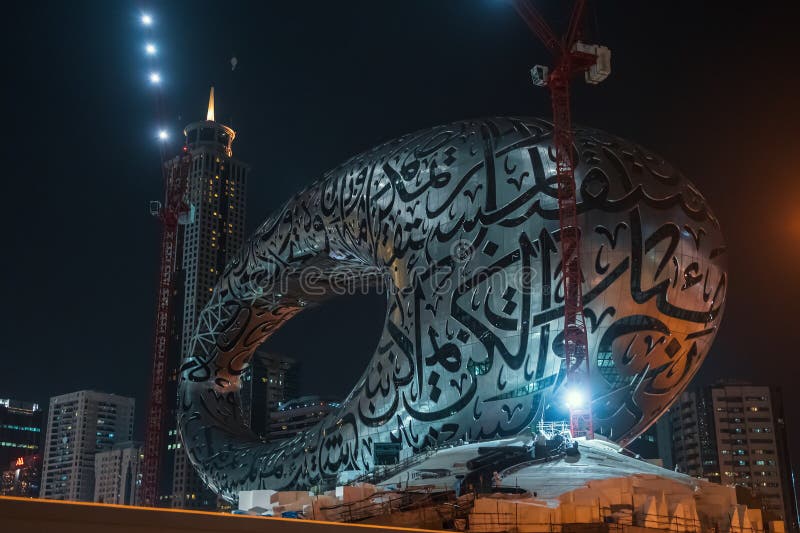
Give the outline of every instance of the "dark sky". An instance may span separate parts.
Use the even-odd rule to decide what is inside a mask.
[[[549,116],[547,93],[531,86],[527,69],[548,57],[508,4],[500,0],[293,1],[289,2],[27,2],[4,8],[2,111],[4,122],[2,192],[2,308],[0,357],[3,375],[0,396],[43,401],[50,396],[88,387],[136,397],[139,413],[144,411],[150,360],[158,259],[158,225],[148,214],[148,201],[161,196],[154,99],[146,80],[147,66],[138,16],[142,7],[154,14],[169,125],[175,139],[184,123],[204,118],[209,83],[217,86],[217,119],[237,129],[234,154],[253,166],[248,196],[248,227],[252,229],[292,193],[353,154],[401,134],[453,120],[498,114]],[[800,458],[799,267],[800,260],[799,77],[796,36],[797,10],[782,2],[749,2],[733,7],[712,1],[601,1],[589,14],[594,39],[613,49],[613,72],[608,81],[598,87],[574,86],[573,120],[635,140],[663,155],[698,185],[718,215],[729,244],[730,291],[721,332],[695,383],[727,377],[783,386],[796,461]],[[351,388],[373,347],[382,321],[380,297],[342,301],[294,323],[274,343],[305,361],[304,390],[341,395]],[[563,2],[536,0],[559,19]],[[360,324],[366,333],[354,340],[351,324]],[[235,72],[230,72],[229,58],[240,61]]]

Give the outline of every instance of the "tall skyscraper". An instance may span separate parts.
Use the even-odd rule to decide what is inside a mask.
[[[10,399],[0,399],[0,467],[5,468],[20,457],[37,453],[40,449],[42,438],[43,414],[38,404]]]
[[[298,385],[298,367],[296,361],[290,357],[257,350],[254,356],[249,370],[242,378],[241,393],[244,419],[249,420],[251,429],[257,434],[265,438],[269,438],[271,414],[277,412],[281,404],[297,397]]]
[[[168,367],[170,371],[167,389],[168,400],[173,403],[177,397],[177,381],[181,355],[187,352],[198,315],[212,295],[217,278],[244,242],[245,220],[245,197],[249,167],[233,157],[232,144],[236,134],[233,129],[215,121],[214,104],[214,90],[212,86],[206,120],[192,123],[184,127],[185,147],[191,157],[191,164],[187,186],[187,199],[190,215],[180,225],[175,292],[173,306],[173,342],[169,352]],[[201,509],[216,508],[217,496],[206,488],[189,462],[177,432],[175,405],[171,405],[171,410],[167,417],[165,447],[162,453],[159,498],[160,506]],[[167,172],[178,172],[179,157],[167,162]]]
[[[790,529],[797,523],[791,470],[781,392],[778,387],[723,383],[697,390],[684,392],[667,414],[673,437],[672,451],[675,463],[679,471],[723,484],[749,488],[762,502],[766,520],[783,520]]]
[[[721,482],[719,456],[714,425],[714,409],[710,387],[685,391],[658,423],[668,424],[672,431],[672,454],[675,467],[681,472],[696,477],[706,478],[717,483]]]
[[[110,450],[99,452],[95,455],[95,478],[94,501],[102,503],[128,505],[139,505],[138,497],[142,476],[143,453],[141,444],[134,442],[124,442],[116,445]]]
[[[95,453],[113,448],[116,443],[132,439],[134,418],[134,399],[90,390],[84,390],[51,398],[44,449],[44,462],[40,498],[93,502],[95,478]]]

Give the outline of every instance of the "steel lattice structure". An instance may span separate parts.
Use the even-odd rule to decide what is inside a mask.
[[[152,360],[151,381],[144,452],[143,477],[141,492],[141,500],[144,505],[153,506],[157,505],[157,494],[164,442],[164,421],[168,408],[166,402],[167,367],[173,316],[176,262],[180,246],[179,231],[179,219],[189,210],[185,198],[189,174],[191,167],[191,155],[185,154],[178,157],[175,164],[163,164],[164,194],[164,203],[158,214],[162,224],[161,247],[154,344]]]
[[[515,0],[514,4],[518,13],[554,57],[555,64],[545,82],[550,91],[553,116],[553,132],[561,235],[562,271],[564,283],[564,349],[569,384],[576,390],[585,389],[589,371],[586,326],[583,308],[582,285],[582,272],[580,258],[581,229],[577,220],[573,154],[574,148],[570,108],[570,80],[578,73],[582,74],[595,64],[596,56],[575,49],[585,6],[585,0],[577,0],[574,5],[568,29],[563,38],[559,39],[536,9],[526,0]],[[570,405],[570,427],[573,436],[593,436],[593,421],[591,407],[583,405]]]

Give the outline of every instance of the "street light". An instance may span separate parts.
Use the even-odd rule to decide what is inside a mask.
[[[167,131],[162,129],[163,130],[159,130],[158,135],[159,140],[164,141],[168,139],[169,137],[168,133]]]
[[[152,84],[160,84],[161,80],[160,74],[157,72],[151,72],[149,79]]]
[[[148,55],[155,55],[157,51],[156,46],[152,43],[147,43],[145,46],[145,50]]]
[[[148,14],[142,14],[141,19],[141,23],[145,26],[151,26],[153,21],[152,17]]]

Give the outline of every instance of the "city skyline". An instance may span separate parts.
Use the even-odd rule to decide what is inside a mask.
[[[288,39],[294,46],[294,62],[266,58],[257,48],[252,25],[243,21],[244,12],[235,8],[227,20],[237,21],[223,27],[219,38],[211,38],[199,45],[206,56],[217,58],[209,65],[192,64],[190,68],[175,68],[171,79],[165,79],[173,116],[172,139],[180,139],[178,128],[193,120],[203,110],[206,86],[215,81],[218,88],[217,116],[233,115],[233,125],[242,135],[240,154],[244,160],[260,162],[253,170],[253,182],[248,199],[251,216],[249,231],[292,193],[307,184],[308,180],[380,140],[449,120],[501,111],[547,116],[549,112],[545,95],[535,91],[527,80],[525,65],[531,66],[542,53],[537,44],[526,37],[525,32],[509,13],[499,14],[497,8],[478,3],[465,12],[447,3],[427,11],[454,24],[453,32],[483,17],[489,17],[496,28],[484,28],[479,36],[470,35],[463,44],[469,51],[503,59],[494,64],[490,61],[482,64],[479,71],[465,62],[452,57],[457,51],[430,21],[419,24],[419,32],[436,46],[420,46],[418,37],[411,45],[416,52],[427,50],[438,61],[452,60],[447,72],[456,80],[466,77],[480,89],[471,88],[462,82],[454,81],[455,87],[448,90],[443,83],[422,84],[403,81],[400,69],[391,78],[393,87],[379,91],[359,91],[354,79],[369,79],[383,74],[386,69],[376,68],[373,63],[384,55],[397,62],[415,55],[399,45],[376,44],[377,52],[365,53],[348,41],[335,41],[323,52],[329,56],[328,65],[315,62],[318,50],[295,40]],[[649,50],[659,61],[683,64],[698,76],[702,92],[719,91],[719,101],[703,111],[700,103],[705,101],[684,86],[660,77],[654,65],[635,56],[631,42],[644,37],[633,29],[626,30],[619,21],[605,20],[606,14],[600,21],[614,28],[615,50],[626,50],[620,59],[631,72],[635,64],[638,70],[635,74],[620,68],[620,76],[632,86],[625,88],[622,81],[598,95],[576,91],[576,120],[633,138],[654,148],[673,161],[707,194],[719,215],[723,229],[734,252],[731,256],[731,301],[718,340],[701,372],[700,381],[710,382],[718,378],[752,376],[755,382],[776,381],[788,391],[786,401],[792,436],[791,445],[796,459],[798,446],[798,391],[789,387],[789,376],[798,369],[791,356],[797,349],[783,336],[790,330],[787,317],[751,317],[746,308],[783,307],[788,315],[797,308],[797,284],[790,279],[793,249],[781,249],[778,243],[783,228],[791,230],[790,221],[778,221],[773,209],[761,205],[770,197],[781,197],[775,191],[785,187],[794,192],[796,188],[784,184],[788,178],[779,175],[783,167],[769,168],[769,162],[753,156],[753,161],[739,155],[742,150],[729,150],[728,146],[740,147],[744,145],[729,129],[747,124],[751,137],[753,127],[766,127],[767,118],[760,115],[765,108],[745,105],[734,98],[747,90],[753,90],[748,81],[736,78],[737,85],[731,84],[721,88],[716,81],[703,76],[698,59],[687,53],[694,32],[699,31],[691,21],[673,20],[676,34],[689,33],[681,48],[669,52],[660,48]],[[36,263],[37,251],[26,241],[12,240],[16,257],[31,258],[30,270],[12,269],[11,276],[24,280],[22,284],[35,292],[44,290],[37,286],[34,275],[44,280],[45,289],[54,290],[62,286],[68,303],[66,308],[101,324],[108,324],[103,316],[102,294],[110,292],[115,298],[105,303],[126,317],[120,324],[107,325],[101,337],[107,346],[112,346],[123,355],[114,366],[123,370],[124,376],[104,376],[90,371],[72,375],[57,356],[50,358],[36,346],[32,348],[35,361],[30,364],[41,366],[46,361],[55,378],[36,385],[17,385],[4,392],[6,396],[42,401],[46,397],[83,388],[99,388],[117,393],[135,395],[140,405],[139,420],[144,409],[150,345],[152,337],[152,313],[155,290],[155,270],[157,266],[157,224],[146,216],[146,200],[157,198],[159,187],[157,145],[146,133],[153,130],[153,124],[142,118],[152,106],[145,86],[136,76],[144,65],[124,47],[135,40],[133,30],[114,42],[117,48],[107,48],[105,52],[127,59],[116,63],[115,73],[122,76],[126,83],[124,107],[131,106],[136,113],[122,135],[115,138],[113,144],[92,152],[102,159],[105,153],[118,144],[135,146],[137,151],[153,154],[148,161],[134,161],[134,150],[125,153],[122,165],[114,160],[101,165],[116,171],[103,173],[105,185],[116,176],[122,177],[120,191],[100,190],[110,194],[106,197],[94,190],[101,177],[83,183],[78,175],[70,175],[65,192],[72,209],[65,210],[59,205],[48,211],[69,218],[68,228],[85,227],[88,221],[84,217],[118,220],[124,216],[121,233],[128,246],[99,246],[99,250],[82,249],[88,264],[101,263],[102,267],[95,270],[68,257],[49,278]],[[91,343],[93,337],[81,321],[71,321],[69,316],[60,316],[49,325],[72,341],[66,356],[86,362],[88,367],[104,368],[108,364],[100,347]],[[359,350],[345,348],[345,339],[339,339],[340,346],[316,339],[300,339],[287,334],[274,342],[284,352],[295,357],[320,354],[319,363],[324,365],[324,350],[335,350],[341,353],[355,353]],[[770,265],[778,270],[768,276],[757,259],[759,248],[754,230],[739,220],[744,205],[756,210],[752,218],[763,218],[758,226],[766,229],[767,239],[760,245]],[[366,302],[362,300],[333,304],[345,313],[362,314],[365,320],[375,322],[382,304],[380,298],[368,297]],[[331,369],[341,376],[343,392],[354,382],[375,342],[367,335],[356,341],[362,345],[363,359],[344,369]],[[52,162],[44,162],[46,172],[36,174],[40,181],[29,185],[38,190],[56,178],[59,167]],[[135,14],[135,9],[105,8],[117,25],[125,28],[126,20]],[[308,319],[310,327],[320,327],[319,322],[336,324],[336,312],[322,310]],[[654,92],[653,102],[624,104],[637,88]],[[180,63],[179,54],[185,54],[175,37],[170,36],[160,50],[171,50],[173,63]],[[303,20],[300,13],[284,7],[288,11],[280,14],[290,28]],[[65,243],[74,242],[61,228],[53,230],[58,238],[52,244],[60,251]],[[180,15],[165,5],[160,11],[160,23],[168,24]],[[717,120],[707,119],[691,126],[695,131],[686,132],[687,122],[702,111]],[[387,23],[393,39],[400,41],[402,23],[398,21]],[[332,39],[331,30],[319,27],[314,23],[309,31],[322,41],[325,34]],[[299,140],[314,147],[312,158],[292,146]],[[105,230],[91,228],[94,241],[112,238]],[[793,116],[789,110],[785,115],[771,131],[781,131]],[[658,102],[672,102],[676,100],[685,105],[685,110],[665,105],[670,111],[663,110]],[[329,384],[308,375],[307,386],[322,388]],[[52,201],[46,192],[44,206],[33,206],[46,218],[45,211]],[[511,80],[496,87],[490,81],[500,74]],[[88,295],[71,293],[70,284],[84,286]],[[646,18],[655,14],[645,8],[628,6]],[[759,169],[766,169],[767,178],[747,178]],[[230,73],[229,57],[239,57],[237,69]],[[342,64],[354,55],[361,69]],[[223,37],[232,37],[237,49],[221,44]],[[717,138],[720,145],[708,147],[702,142],[707,138]],[[743,36],[755,40],[762,36],[756,28]],[[253,86],[256,80],[272,82],[263,85],[261,95]],[[380,18],[381,10],[375,9],[360,16]],[[13,118],[22,128],[24,115],[14,111]],[[100,104],[114,110],[113,100],[99,99]],[[740,118],[726,116],[729,109],[739,109]],[[209,35],[201,29],[212,21],[201,21],[197,34]],[[733,28],[742,22],[733,15],[728,15]],[[25,369],[10,360],[12,371],[21,372]],[[35,223],[31,231],[42,236],[44,230]],[[732,30],[723,28],[715,30],[724,38]],[[294,83],[287,82],[286,76],[273,76],[282,72],[289,73]],[[12,343],[8,350],[22,350],[24,345]],[[336,20],[348,26],[347,17],[340,15]],[[711,16],[702,7],[696,17]],[[466,22],[454,22],[454,15],[466,17]],[[787,278],[789,283],[779,284],[773,278]],[[637,75],[644,80],[638,85],[631,82]],[[417,13],[423,10],[419,2],[411,11]],[[32,75],[27,67],[21,67],[22,75]],[[753,201],[748,203],[739,197],[752,195]],[[676,17],[653,8],[657,15]],[[789,196],[775,200],[778,204],[789,201]],[[731,151],[737,153],[740,161],[732,161]],[[737,334],[747,330],[748,338],[742,339]],[[497,29],[503,26],[513,30],[513,34]],[[33,116],[38,118],[43,111],[33,110]],[[649,37],[647,43],[655,43],[658,37]],[[790,233],[791,242],[796,243],[798,237]],[[388,111],[396,105],[401,111]],[[653,129],[650,123],[664,125]],[[309,74],[305,69],[322,71]],[[312,80],[321,79],[327,80],[321,84]],[[10,293],[19,295],[15,286]],[[639,117],[621,117],[630,113]],[[178,145],[172,144],[169,148],[174,151]],[[22,324],[24,336],[28,326]],[[141,333],[131,336],[132,329]],[[299,354],[294,354],[292,348],[299,349]],[[55,184],[56,192],[63,185]],[[98,74],[87,65],[90,73]],[[722,37],[719,42],[731,42]],[[411,109],[412,101],[418,109]],[[715,157],[705,158],[709,152]],[[332,334],[337,328],[331,324]],[[679,54],[680,60],[670,54]],[[331,391],[320,390],[321,395]],[[367,34],[375,39],[379,35]],[[12,180],[13,188],[19,186]],[[774,100],[780,101],[780,93]],[[422,100],[428,103],[416,105]],[[70,49],[63,54],[75,52]]]

